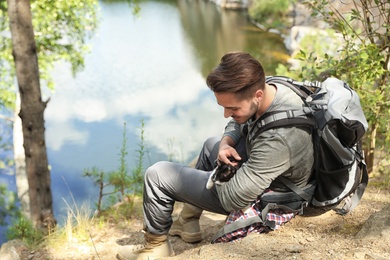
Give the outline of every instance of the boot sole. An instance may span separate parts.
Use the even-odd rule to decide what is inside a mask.
[[[184,232],[180,230],[172,230],[172,228],[169,232],[169,235],[176,236],[180,236],[183,241],[189,243],[193,243],[200,242],[202,239],[202,235],[199,231],[199,233],[192,233]]]

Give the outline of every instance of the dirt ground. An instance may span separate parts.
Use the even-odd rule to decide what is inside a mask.
[[[346,216],[341,216],[332,211],[319,216],[298,216],[281,228],[266,234],[253,234],[238,242],[219,244],[210,244],[210,240],[224,223],[225,216],[204,212],[201,219],[201,226],[204,238],[202,242],[194,244],[185,243],[178,237],[169,237],[177,256],[164,259],[252,259],[379,259],[390,259],[389,238],[386,239],[379,234],[373,238],[367,238],[364,234],[356,236],[370,216],[381,210],[390,203],[390,190],[380,190],[369,186],[359,206],[350,214]],[[140,231],[142,227],[142,220],[132,220],[132,225],[113,224],[109,227],[89,230],[91,240],[85,241],[72,241],[63,246],[30,251],[23,247],[16,247],[21,259],[101,259],[106,260],[115,259],[117,249],[120,244],[135,244],[143,240]],[[383,225],[390,226],[390,217],[386,217],[386,223],[377,223]],[[177,205],[175,215],[180,209],[180,205]]]

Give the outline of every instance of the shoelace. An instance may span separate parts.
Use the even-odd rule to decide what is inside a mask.
[[[146,243],[144,244],[140,244],[134,245],[132,251],[134,252],[142,250],[146,248]]]
[[[150,240],[147,236],[144,236],[145,241],[143,242],[145,243],[141,244],[135,245],[133,251],[137,251],[145,249],[148,250],[148,249],[152,249],[158,244],[159,244],[158,242]],[[143,233],[146,233],[146,231],[144,230],[140,231]]]

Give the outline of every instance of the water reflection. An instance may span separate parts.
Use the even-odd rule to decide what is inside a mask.
[[[182,26],[192,46],[204,78],[209,72],[219,61],[223,54],[229,51],[245,51],[250,53],[262,62],[265,70],[268,74],[274,73],[275,67],[278,63],[285,63],[286,53],[285,46],[282,44],[280,36],[275,34],[264,32],[249,22],[246,11],[228,10],[222,9],[209,1],[202,1],[178,0],[178,9],[180,13],[180,18]]]
[[[83,169],[95,166],[108,172],[117,169],[119,159],[118,155],[122,140],[123,123],[127,123],[129,153],[128,162],[130,170],[135,164],[137,144],[139,140],[139,127],[141,118],[145,120],[145,134],[147,146],[146,166],[159,160],[165,160],[169,157],[178,162],[187,163],[197,154],[204,140],[211,135],[220,134],[227,120],[223,118],[223,111],[216,103],[213,95],[205,85],[205,76],[225,52],[232,50],[241,50],[250,52],[262,61],[268,74],[273,73],[275,67],[285,50],[281,39],[272,34],[262,32],[248,22],[246,15],[242,12],[222,10],[208,1],[178,0],[180,1],[146,1],[141,3],[141,13],[139,18],[133,17],[126,2],[100,2],[102,17],[101,23],[95,36],[90,41],[92,52],[86,58],[86,69],[73,78],[67,65],[59,64],[53,73],[57,86],[45,112],[48,155],[51,166],[54,207],[57,216],[63,213],[64,200],[71,202],[71,193],[78,203],[90,200],[96,201],[97,191],[90,180],[80,177]]]
[[[125,121],[129,123],[131,133],[135,136],[140,117],[145,119],[147,136],[153,151],[168,154],[167,140],[175,139],[184,144],[180,152],[181,161],[186,161],[203,140],[206,133],[220,133],[225,119],[221,118],[221,109],[215,105],[214,98],[205,85],[204,79],[200,73],[196,58],[180,27],[179,14],[175,7],[157,2],[148,2],[141,5],[142,11],[140,19],[134,19],[124,9],[125,3],[102,4],[103,19],[97,36],[91,41],[93,52],[86,58],[86,69],[73,80],[67,68],[59,67],[55,75],[58,87],[46,112],[48,147],[54,151],[59,151],[68,145],[90,147],[91,131],[101,131],[98,125],[105,126],[106,139],[115,140],[115,136],[121,139],[121,127]],[[100,152],[102,157],[107,156],[107,150]],[[118,147],[121,142],[112,142]],[[107,161],[100,166],[108,166]]]

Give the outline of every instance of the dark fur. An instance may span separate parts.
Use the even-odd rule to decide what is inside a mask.
[[[228,181],[236,174],[237,168],[233,166],[230,164],[220,164],[215,168],[211,174],[207,183],[206,186],[207,189],[211,189],[214,184],[216,184],[220,185],[223,183]]]
[[[237,170],[235,167],[229,164],[222,164],[224,165],[217,166],[217,168],[215,173],[212,178],[213,182],[219,181],[222,182],[226,182],[230,180],[235,174]]]

